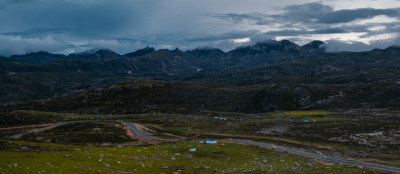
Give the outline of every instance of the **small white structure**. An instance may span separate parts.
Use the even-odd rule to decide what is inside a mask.
[[[216,119],[223,120],[227,120],[227,118],[225,117],[213,117]]]
[[[192,149],[191,147],[189,151],[193,152],[197,150],[195,147],[192,147]]]
[[[199,141],[199,144],[204,144],[206,142],[202,141]]]
[[[217,141],[212,139],[207,139],[205,143],[208,144],[217,144]]]

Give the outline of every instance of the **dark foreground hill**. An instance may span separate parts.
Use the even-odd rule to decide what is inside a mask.
[[[281,110],[316,109],[339,108],[358,108],[362,107],[373,108],[394,108],[400,106],[400,84],[386,83],[361,84],[274,84],[240,87],[206,82],[192,81],[181,82],[183,81],[169,82],[146,80],[140,80],[140,81],[117,83],[90,90],[76,91],[75,93],[44,100],[8,104],[3,107],[3,111],[9,111],[19,109],[31,109],[45,111],[72,112],[87,113],[94,113],[96,106],[103,113],[123,114],[130,113],[163,112],[172,112],[195,113],[205,111],[230,111],[254,113]]]
[[[6,105],[11,109],[27,109],[61,111],[69,112],[73,111],[80,112],[93,112],[94,108],[99,107],[102,112],[111,113],[139,113],[153,111],[167,111],[171,112],[180,111],[185,112],[202,111],[203,109],[226,110],[240,109],[238,107],[257,90],[250,88],[239,88],[212,83],[202,82],[167,82],[148,80],[141,80],[139,81],[118,83],[104,86],[95,89],[80,91],[68,95],[56,97],[48,100],[44,100],[11,104]]]

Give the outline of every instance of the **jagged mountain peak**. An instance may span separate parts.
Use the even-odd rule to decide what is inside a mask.
[[[325,43],[323,41],[315,40],[311,42],[302,46],[303,49],[325,49]]]
[[[31,52],[25,55],[39,54],[52,54],[46,51],[41,50],[43,51]]]
[[[287,40],[275,41],[277,40],[265,40],[267,41],[258,42],[254,45],[248,46],[239,47],[229,52],[228,53],[228,54],[232,54],[238,56],[248,56],[261,55],[273,53],[296,54],[300,51],[300,46],[294,43]]]
[[[288,40],[283,40],[279,41],[273,40],[267,40],[265,41],[256,43],[255,45],[249,47],[251,48],[251,49],[259,51],[263,51],[278,50],[283,50],[296,49],[296,50],[300,48],[298,45]]]
[[[99,54],[119,54],[117,53],[116,53],[113,51],[109,49],[99,49],[95,48],[97,49],[91,49],[86,51],[69,54],[72,55],[84,55]]]
[[[11,62],[20,62],[32,64],[42,64],[46,63],[53,62],[65,59],[66,56],[61,54],[54,54],[44,51],[40,51],[36,52],[32,52],[24,55],[13,55],[8,58],[9,59],[2,59]]]
[[[267,40],[258,42],[253,46],[262,45],[296,45],[296,44],[288,40],[284,40],[286,39],[278,41],[276,40]]]
[[[220,49],[211,47],[201,47],[191,50],[186,51],[186,53],[195,54],[224,54],[225,52]]]
[[[136,57],[145,55],[151,53],[156,52],[156,51],[153,47],[147,46],[147,47],[140,49],[130,53],[125,54],[124,56],[127,57]]]
[[[400,45],[393,45],[386,48],[387,49],[400,49]]]
[[[214,62],[221,58],[225,56],[225,52],[224,52],[221,50],[216,48],[206,47],[201,47],[203,48],[198,48],[191,50],[186,51],[184,54],[192,60],[197,60],[204,61],[203,65],[204,64],[207,64],[207,62]]]
[[[156,51],[158,52],[162,52],[177,53],[183,53],[183,51],[182,51],[178,48],[176,48],[172,50],[168,49],[160,49]]]
[[[61,54],[53,54],[46,51],[38,51],[36,52],[31,52],[24,55],[13,55],[10,57],[15,57],[30,56],[35,56],[33,57],[40,56],[55,56],[53,55],[57,56],[61,56]]]
[[[204,47],[199,47],[192,50],[192,51],[196,50],[200,51],[205,50],[220,50],[220,49],[212,47],[206,47],[208,46]]]
[[[180,53],[184,52],[182,51],[178,48],[174,48],[176,49],[172,50],[172,52]]]
[[[74,60],[105,60],[114,59],[118,59],[122,58],[122,56],[115,52],[108,49],[92,49],[87,51],[79,53],[73,53],[67,56],[69,59]]]
[[[141,51],[154,52],[156,51],[154,47],[148,46],[146,47],[138,50],[136,51]]]

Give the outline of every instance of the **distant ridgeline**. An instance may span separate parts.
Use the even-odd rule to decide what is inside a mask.
[[[259,42],[255,45],[240,47],[228,52],[213,48],[200,48],[187,51],[146,48],[122,55],[106,49],[95,50],[67,55],[54,54],[42,52],[0,58],[0,102],[7,106],[2,110],[25,109],[55,110],[87,112],[90,108],[100,105],[106,112],[121,113],[137,113],[153,111],[178,112],[197,112],[204,109],[221,111],[262,112],[280,109],[305,109],[347,107],[395,107],[400,105],[400,47],[391,47],[363,52],[343,52],[333,53],[325,51],[324,42],[314,41],[303,46],[299,46],[287,40]]]

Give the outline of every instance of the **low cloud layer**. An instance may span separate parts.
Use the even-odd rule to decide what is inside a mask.
[[[338,0],[333,1],[291,0],[274,1],[254,0],[247,1],[233,0],[222,0],[218,1],[210,0],[197,1],[165,0],[146,1],[142,0],[61,0],[57,1],[49,0],[5,0],[0,3],[0,20],[3,24],[0,28],[0,55],[21,54],[43,50],[55,53],[62,53],[66,54],[94,48],[108,48],[121,53],[126,53],[150,45],[159,49],[164,48],[174,49],[178,47],[184,50],[200,47],[217,47],[227,51],[239,46],[251,44],[268,39],[288,39],[301,45],[314,40],[321,40],[326,42],[330,51],[362,51],[400,44],[400,1],[392,0],[383,0],[379,1],[367,0],[362,2]]]

